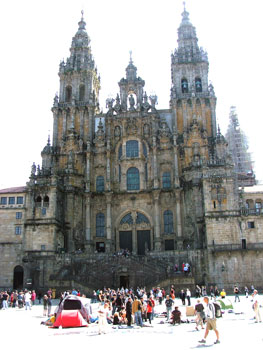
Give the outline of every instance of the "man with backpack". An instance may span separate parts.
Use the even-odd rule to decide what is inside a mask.
[[[214,343],[215,344],[219,344],[220,342],[219,337],[219,333],[217,329],[216,320],[216,313],[214,304],[211,302],[209,302],[209,299],[206,295],[203,300],[206,306],[205,310],[206,320],[206,328],[205,332],[204,337],[199,343],[206,343],[206,339],[210,330],[214,330],[217,339],[216,340]]]

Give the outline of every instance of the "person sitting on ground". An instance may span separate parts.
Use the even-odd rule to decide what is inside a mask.
[[[178,306],[175,306],[174,310],[172,312],[172,317],[171,315],[172,320],[172,324],[175,325],[176,323],[179,324],[181,323],[181,313],[178,308]]]
[[[222,299],[226,297],[226,293],[224,289],[223,288],[220,294],[220,295]]]
[[[120,320],[119,313],[117,312],[115,312],[113,316],[113,325],[119,325],[120,324]]]

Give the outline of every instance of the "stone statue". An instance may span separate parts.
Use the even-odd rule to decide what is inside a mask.
[[[121,111],[121,106],[119,94],[117,94],[116,98],[115,102],[116,100],[115,106],[114,104],[114,109],[117,114]]]
[[[120,137],[121,133],[121,131],[120,126],[116,126],[114,132],[114,136],[116,137]]]
[[[132,94],[131,96],[130,94],[129,99],[130,109],[128,109],[132,111],[135,110],[135,106],[134,108],[135,104],[135,100]]]
[[[33,163],[33,164],[31,168],[31,174],[32,176],[36,174],[36,166],[34,162]]]
[[[155,95],[150,95],[149,98],[150,98],[151,106],[152,111],[155,110],[155,106],[157,103],[157,96]]]

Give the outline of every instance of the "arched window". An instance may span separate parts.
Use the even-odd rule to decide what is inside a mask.
[[[145,157],[146,159],[147,157],[147,148],[145,143],[143,141],[143,154]]]
[[[42,200],[41,196],[38,196],[35,201],[36,203],[36,207],[41,207]]]
[[[166,210],[163,215],[164,215],[164,232],[165,234],[169,234],[173,233],[174,229],[173,228],[173,215],[172,211],[168,210]]]
[[[190,107],[192,107],[192,102],[189,98],[187,101],[187,105]]]
[[[84,101],[85,99],[85,85],[80,85],[79,88],[79,101]]]
[[[260,200],[256,200],[255,206],[256,212],[256,213],[260,213],[262,210],[262,202]]]
[[[49,207],[49,197],[47,196],[44,197],[43,206],[45,207]]]
[[[122,156],[122,145],[120,145],[118,151],[118,159],[120,160]]]
[[[96,237],[104,237],[105,235],[105,215],[102,213],[98,213],[96,216]]]
[[[127,190],[139,190],[140,188],[140,177],[138,168],[132,167],[128,169],[127,174]]]
[[[96,191],[99,192],[103,192],[104,190],[104,177],[102,176],[97,176],[96,181]]]
[[[136,220],[136,224],[141,224],[143,223],[150,224],[149,220],[144,214],[137,212]]]
[[[133,223],[133,219],[131,213],[126,214],[121,220],[120,223],[122,225],[126,223],[130,225],[134,224]]]
[[[188,93],[189,89],[188,88],[188,83],[187,79],[183,78],[181,81],[181,85],[182,93]]]
[[[65,98],[65,102],[71,102],[72,98],[72,88],[71,86],[67,86],[66,89]]]
[[[139,146],[138,141],[134,140],[131,140],[126,142],[126,157],[138,157],[139,155]]]
[[[202,86],[201,79],[199,78],[195,78],[195,88],[196,92],[202,92]]]
[[[171,176],[170,172],[164,172],[162,176],[162,187],[165,189],[171,188]]]

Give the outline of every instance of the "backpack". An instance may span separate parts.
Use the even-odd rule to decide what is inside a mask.
[[[222,317],[222,314],[220,306],[218,303],[214,302],[213,304],[215,309],[215,317],[218,318]]]

